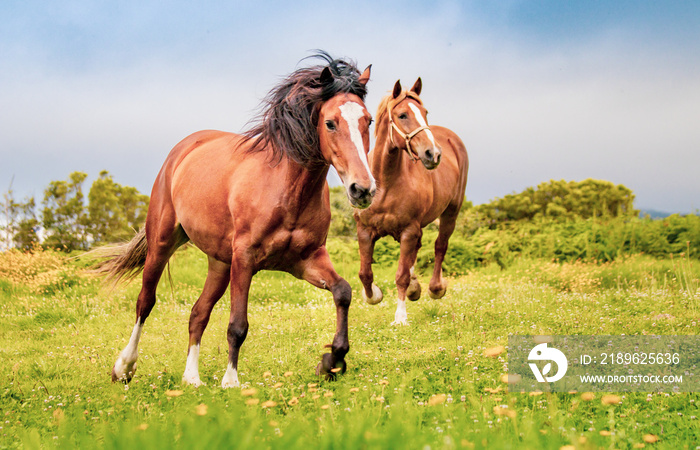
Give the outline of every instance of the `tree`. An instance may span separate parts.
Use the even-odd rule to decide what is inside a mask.
[[[461,216],[462,229],[469,233],[483,226],[494,228],[507,224],[533,220],[543,220],[566,221],[596,217],[610,218],[619,217],[635,217],[639,212],[633,208],[634,195],[631,190],[624,186],[601,180],[587,179],[580,182],[559,180],[540,183],[536,188],[529,187],[519,194],[510,194],[487,203],[468,209]]]
[[[2,213],[2,219],[0,222],[0,231],[2,231],[3,243],[3,248],[8,249],[13,246],[13,239],[17,229],[18,218],[20,209],[18,204],[15,200],[11,182],[7,191],[3,193],[3,198],[1,204],[0,213]]]
[[[128,186],[122,186],[114,181],[108,171],[102,171],[92,185],[88,197],[88,228],[94,244],[127,240],[132,236],[134,231],[139,229],[145,221],[149,200],[148,196],[140,194],[136,188]]]
[[[3,194],[3,198],[0,204],[0,231],[2,231],[2,244],[0,248],[8,249],[15,247],[25,250],[31,250],[37,245],[39,240],[37,232],[39,227],[39,222],[36,216],[36,206],[34,197],[29,197],[23,202],[17,202],[14,198],[14,194],[11,183],[9,189]]]
[[[39,222],[36,216],[36,207],[34,197],[30,197],[26,202],[19,205],[21,213],[20,214],[21,219],[18,224],[13,239],[16,248],[24,250],[33,250],[39,243],[39,237],[37,232],[39,227]]]
[[[52,181],[44,192],[42,220],[46,234],[44,245],[68,252],[79,249],[88,249],[88,244],[86,230],[87,219],[83,199],[82,185],[88,174],[81,172],[72,172],[67,181]]]

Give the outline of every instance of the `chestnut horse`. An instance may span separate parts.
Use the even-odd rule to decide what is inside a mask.
[[[352,63],[332,59],[328,54],[320,52],[326,64],[296,70],[269,93],[254,127],[243,135],[217,131],[200,131],[184,139],[172,149],[154,183],[144,232],[139,233],[130,243],[120,247],[100,270],[117,279],[134,276],[142,269],[142,286],[136,306],[136,322],[128,344],[119,355],[112,370],[112,381],[131,379],[136,368],[139,341],[144,324],[156,301],[156,287],[168,260],[178,248],[189,240],[208,256],[208,273],[201,295],[192,308],[189,324],[189,346],[183,381],[196,386],[201,385],[198,364],[201,339],[213,308],[230,283],[231,291],[231,310],[227,333],[229,348],[227,368],[221,383],[223,388],[239,387],[238,370],[239,351],[248,333],[248,297],[252,276],[261,270],[285,271],[318,287],[331,291],[336,307],[337,326],[330,353],[324,354],[316,372],[330,378],[346,369],[344,358],[348,351],[348,311],[351,300],[351,287],[335,271],[325,247],[331,216],[326,178],[330,165],[334,166],[346,187],[350,203],[357,208],[367,207],[371,203],[376,186],[367,162],[370,116],[363,104],[371,67],[361,73]]]
[[[466,149],[460,138],[448,128],[427,125],[427,112],[419,96],[422,88],[422,82],[419,77],[410,91],[403,91],[398,80],[391,94],[383,98],[376,114],[375,145],[369,155],[370,168],[377,181],[377,194],[369,208],[355,213],[361,261],[359,276],[363,286],[362,295],[369,304],[379,303],[383,297],[381,289],[373,283],[372,260],[375,243],[381,237],[390,235],[400,243],[400,257],[395,281],[398,293],[398,303],[393,324],[408,325],[405,299],[416,300],[420,297],[421,289],[413,268],[421,244],[422,228],[439,218],[439,232],[435,245],[435,265],[429,288],[431,298],[441,298],[446,292],[446,282],[442,276],[442,263],[464,198],[469,161]],[[416,163],[419,159],[424,167]]]

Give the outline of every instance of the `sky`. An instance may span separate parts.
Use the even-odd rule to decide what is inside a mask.
[[[420,75],[430,123],[452,128],[466,144],[471,159],[466,197],[477,205],[549,180],[605,179],[633,189],[636,208],[685,213],[700,210],[700,1],[439,1],[355,1],[351,2],[271,1],[88,1],[2,0],[0,10],[0,192],[12,187],[19,199],[32,195],[40,199],[49,181],[66,179],[72,171],[88,172],[87,188],[102,170],[108,170],[119,184],[134,186],[147,195],[168,152],[181,139],[201,128],[243,132],[265,94],[284,76],[310,62],[301,60],[317,49],[355,61],[361,69],[372,63],[372,74],[366,103],[371,114],[398,78],[408,88]],[[336,174],[329,176],[331,184],[339,184]]]

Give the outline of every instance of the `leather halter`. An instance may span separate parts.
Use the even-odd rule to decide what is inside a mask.
[[[415,136],[422,131],[430,129],[428,125],[420,126],[409,133],[404,133],[396,124],[393,120],[392,111],[388,102],[387,104],[387,113],[391,127],[389,131],[391,141],[393,146],[398,147],[394,142],[393,133],[394,129],[402,137],[404,138],[407,152],[411,161],[417,161],[420,157],[418,154],[414,153],[410,143]],[[398,102],[399,103],[407,98],[412,98],[420,102],[419,98],[410,91],[406,93],[405,98]]]

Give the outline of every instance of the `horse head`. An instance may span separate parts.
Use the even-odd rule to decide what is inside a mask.
[[[419,96],[422,89],[422,81],[420,76],[409,91],[403,91],[399,80],[395,83],[392,93],[392,98],[387,104],[387,114],[389,122],[389,133],[392,143],[398,148],[406,151],[412,160],[419,159],[427,169],[431,170],[437,167],[440,163],[442,152],[441,148],[437,143],[427,123],[427,111]],[[403,139],[395,139],[395,135],[400,137]]]
[[[350,202],[355,208],[365,208],[370,205],[376,190],[376,183],[369,167],[367,155],[369,148],[369,128],[371,121],[371,116],[367,110],[362,99],[353,93],[340,92],[323,103],[319,110],[317,129],[321,151],[326,162],[334,166],[344,185]],[[321,83],[333,83],[333,74],[328,70],[324,69],[321,76]],[[368,82],[370,73],[370,66],[360,75],[359,82],[364,85]]]

